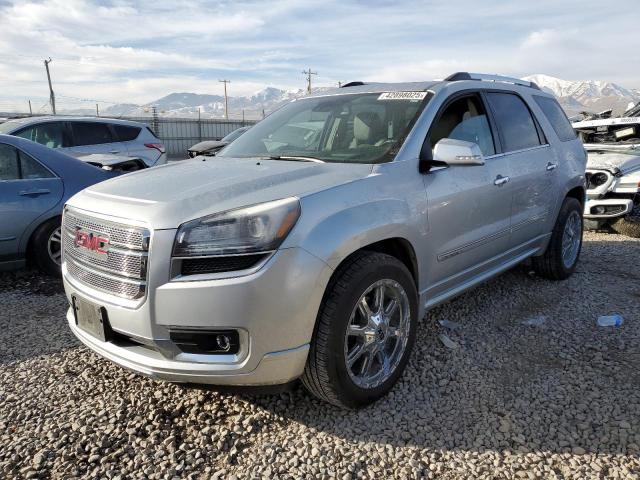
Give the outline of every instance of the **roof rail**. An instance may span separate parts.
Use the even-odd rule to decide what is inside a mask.
[[[517,78],[498,75],[477,73],[461,72],[457,72],[445,78],[445,81],[473,80],[510,83],[517,85],[524,86],[540,90],[539,86],[533,82],[522,80]]]
[[[365,83],[361,81],[353,81],[340,86],[340,88],[342,88],[357,86],[361,86],[365,85]]]

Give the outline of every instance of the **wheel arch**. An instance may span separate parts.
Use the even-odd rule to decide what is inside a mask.
[[[57,212],[45,217],[41,217],[30,226],[30,231],[26,237],[25,248],[24,246],[25,257],[28,263],[32,261],[33,252],[34,244],[33,246],[34,239],[37,233],[42,226],[47,223],[54,219],[59,219],[61,222],[62,216],[61,212]]]

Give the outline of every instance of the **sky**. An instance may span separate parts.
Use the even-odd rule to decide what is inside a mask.
[[[173,92],[222,94],[223,86],[218,79],[230,79],[229,95],[249,95],[267,86],[289,89],[305,88],[304,68],[319,72],[312,80],[316,86],[330,86],[352,80],[407,81],[442,78],[456,71],[475,71],[515,76],[542,73],[570,80],[608,80],[629,88],[640,88],[640,50],[637,45],[638,19],[637,0],[578,0],[501,1],[497,0],[370,1],[326,0],[242,1],[156,0],[128,1],[44,0],[36,2],[0,0],[0,111],[32,101],[34,111],[47,108],[48,88],[43,60],[50,57],[52,78],[58,102],[147,103]]]

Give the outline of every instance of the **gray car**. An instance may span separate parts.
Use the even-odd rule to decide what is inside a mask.
[[[223,148],[235,140],[248,130],[251,126],[247,126],[238,128],[219,140],[205,140],[194,145],[188,149],[188,157],[193,158],[199,155],[212,156],[214,155]]]
[[[143,179],[138,172],[88,188],[67,202],[62,232],[72,240],[63,252],[63,279],[71,307],[66,315],[71,329],[81,341],[106,358],[135,371],[168,381],[232,385],[278,385],[301,378],[308,391],[340,407],[360,407],[389,392],[407,364],[419,322],[427,310],[530,258],[539,275],[556,281],[569,277],[576,267],[581,247],[586,154],[564,115],[547,115],[549,101],[562,113],[554,98],[527,81],[459,72],[443,81],[398,84],[352,83],[339,89],[296,100],[264,119],[226,148],[215,161],[199,158],[160,168]]]
[[[113,155],[120,155],[142,159],[147,167],[165,164],[166,160],[165,147],[149,127],[142,123],[124,120],[94,117],[45,116],[46,117],[32,117],[10,120],[0,124],[0,134],[15,135],[49,147],[59,149],[72,155],[102,154]]]

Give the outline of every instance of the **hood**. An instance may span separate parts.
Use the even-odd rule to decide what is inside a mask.
[[[133,173],[92,186],[72,198],[68,203],[76,208],[121,218],[145,222],[153,229],[172,229],[187,221],[207,215],[254,204],[295,196],[300,197],[369,176],[374,166],[367,164],[346,164],[293,161],[225,158],[217,161],[199,159],[187,160]]]
[[[193,152],[200,153],[209,151],[215,149],[219,149],[227,145],[229,142],[207,140],[209,141],[203,141],[196,144],[189,148],[188,151]]]
[[[625,174],[640,169],[640,151],[637,151],[637,154],[609,152],[598,153],[593,151],[588,151],[588,160],[586,168],[588,169],[606,170],[612,173],[618,173]]]

